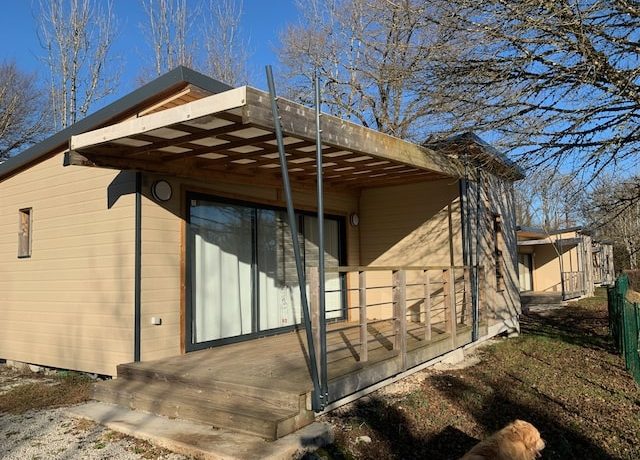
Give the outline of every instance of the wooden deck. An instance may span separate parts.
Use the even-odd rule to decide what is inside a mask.
[[[155,361],[118,365],[118,379],[96,385],[96,399],[162,415],[193,420],[275,439],[290,433],[313,421],[316,409],[389,378],[471,342],[471,304],[470,271],[468,267],[339,267],[347,282],[347,320],[327,324],[326,343],[328,401],[312,391],[314,387],[307,348],[308,344],[305,329],[213,348]],[[317,268],[309,269],[311,335],[316,348],[316,362],[320,363],[321,330]],[[479,327],[484,331],[487,320],[481,287],[479,299]],[[483,272],[479,270],[479,281],[483,287]]]
[[[281,437],[313,421],[314,415],[310,406],[310,394],[312,390],[304,332],[302,330],[208,349],[160,360],[125,364],[118,367],[118,379],[102,383],[96,387],[96,399],[164,415],[196,420],[259,435],[268,439]],[[471,327],[458,324],[455,343],[449,334],[444,332],[445,323],[432,325],[431,341],[426,341],[424,324],[408,322],[407,331],[407,354],[405,363],[394,346],[394,325],[390,319],[369,323],[368,361],[360,362],[359,324],[342,322],[330,325],[327,342],[328,352],[329,393],[332,400],[338,399],[461,346],[471,341]]]

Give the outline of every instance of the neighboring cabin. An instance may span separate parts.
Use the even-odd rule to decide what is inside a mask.
[[[241,367],[244,362],[231,352],[274,337],[293,337],[302,316],[268,94],[250,87],[232,88],[185,68],[178,68],[0,165],[0,358],[114,376],[120,364],[182,357],[200,349],[228,350],[227,366]],[[327,316],[333,326],[354,324],[355,337],[345,333],[331,335],[329,352],[340,352],[341,377],[361,373],[358,381],[334,391],[337,398],[477,340],[518,329],[520,307],[512,182],[523,177],[520,171],[473,135],[435,146],[417,146],[327,115],[322,115],[326,190]],[[310,273],[317,264],[317,241],[313,110],[279,99],[304,263]],[[472,167],[461,168],[461,151]],[[384,366],[368,374],[362,372],[374,364]],[[465,181],[461,171],[472,171]],[[297,351],[301,342],[291,341]]]
[[[547,230],[541,228],[519,227],[517,233],[518,241],[519,281],[523,304],[546,298],[550,301],[562,301],[593,295],[595,286],[611,284],[614,278],[612,247],[609,242],[594,240],[589,232],[581,227]]]

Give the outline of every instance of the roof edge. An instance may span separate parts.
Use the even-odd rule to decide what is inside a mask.
[[[583,233],[588,233],[583,226],[576,226],[563,228],[549,229],[545,229],[542,227],[518,226],[516,227],[516,231],[521,231],[525,232],[538,233],[548,235],[554,235],[574,231],[579,231]]]
[[[485,141],[473,132],[470,131],[439,141],[424,143],[423,145],[428,147],[443,148],[450,145],[471,144],[475,145],[488,155],[493,160],[497,162],[505,168],[511,173],[509,178],[515,181],[524,179],[526,176],[524,170],[507,156]]]

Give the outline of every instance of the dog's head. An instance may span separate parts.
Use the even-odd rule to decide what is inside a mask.
[[[545,448],[545,442],[541,437],[539,431],[530,423],[520,420],[516,420],[509,425],[508,427],[514,436],[522,441],[528,451],[532,454],[533,458],[540,456],[540,452]]]

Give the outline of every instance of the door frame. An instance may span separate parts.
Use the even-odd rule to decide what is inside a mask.
[[[182,341],[185,352],[195,351],[289,332],[299,329],[303,325],[295,324],[261,331],[259,321],[259,292],[257,270],[257,248],[254,243],[251,272],[252,276],[252,332],[236,336],[217,339],[199,343],[193,343],[193,327],[192,286],[194,265],[195,261],[193,255],[193,240],[190,230],[191,219],[190,204],[191,200],[198,199],[214,203],[235,205],[253,208],[252,227],[252,241],[256,242],[256,210],[261,209],[279,211],[286,211],[285,207],[240,199],[232,198],[205,192],[185,191],[183,200],[184,208],[184,233],[183,237],[184,247],[183,265],[184,269],[184,283],[183,287],[184,297],[184,336]],[[345,265],[347,259],[346,240],[347,236],[346,219],[344,215],[325,213],[326,218],[335,219],[338,223],[338,249],[339,265]],[[348,305],[345,275],[340,274],[340,288],[342,292],[342,312],[340,316],[327,321],[327,323],[340,321],[347,317]],[[305,216],[317,217],[317,212],[299,209],[294,210],[298,218]]]

